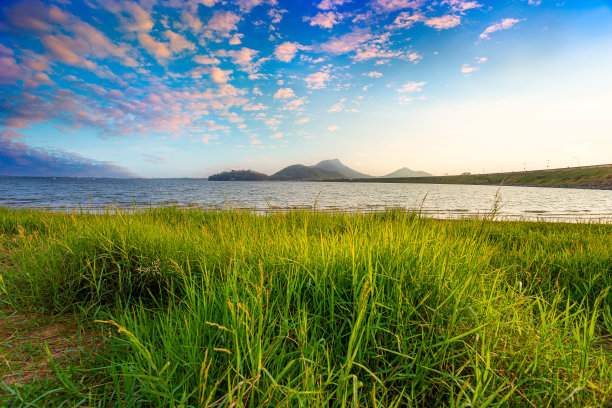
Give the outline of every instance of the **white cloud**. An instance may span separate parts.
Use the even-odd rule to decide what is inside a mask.
[[[303,17],[303,21],[309,21],[311,26],[317,26],[330,29],[335,25],[339,23],[343,18],[343,14],[331,11],[326,12],[321,12],[312,17],[307,16]]]
[[[299,50],[309,50],[310,47],[302,45],[296,42],[287,41],[276,46],[274,53],[275,57],[279,60],[285,62],[290,62],[295,56]]]
[[[291,110],[289,111],[301,110],[301,106],[305,104],[306,103],[306,99],[304,96],[303,98],[299,98],[293,99],[285,104],[282,109],[283,110]]]
[[[502,30],[508,29],[510,28],[522,20],[511,18],[506,18],[497,23],[492,25],[486,28],[479,36],[480,39],[490,39],[489,35],[495,32]]]
[[[281,88],[277,90],[278,91],[274,94],[274,98],[279,99],[279,98],[286,99],[295,97],[295,95],[294,91],[290,88]]]
[[[457,15],[446,15],[439,17],[434,17],[430,18],[425,21],[425,25],[432,27],[438,30],[453,28],[461,23],[461,18]]]
[[[426,82],[421,82],[409,81],[398,88],[396,89],[398,93],[414,92],[418,92],[422,91],[422,87],[428,83]]]
[[[273,134],[269,137],[272,139],[279,139],[283,137],[284,136],[283,132],[277,132]]]
[[[293,123],[296,124],[305,124],[311,121],[311,119],[309,118],[302,118],[297,120]]]
[[[240,11],[248,13],[255,7],[261,5],[263,2],[263,0],[236,0],[236,4],[240,7]]]
[[[530,5],[537,6],[541,5],[541,0],[528,0],[528,4]]]
[[[488,61],[488,58],[484,57],[475,57],[476,61],[480,64]]]
[[[328,72],[320,71],[322,72],[317,72],[309,75],[304,78],[304,81],[306,81],[308,88],[315,89],[323,89],[331,78]]]
[[[257,68],[256,64],[253,63],[253,58],[259,52],[257,51],[243,46],[240,50],[220,50],[216,51],[215,55],[222,57],[230,57],[233,63],[237,65],[244,71],[250,73],[256,72]]]
[[[336,131],[340,129],[340,127],[336,125],[332,125],[327,127],[327,130],[332,131]]]
[[[362,74],[363,75],[367,75],[367,76],[375,78],[379,78],[383,76],[383,74],[379,72],[375,71],[370,71],[370,72]]]
[[[479,70],[481,68],[476,66],[471,66],[468,64],[464,64],[461,69],[461,71],[464,75],[468,76],[472,73]]]

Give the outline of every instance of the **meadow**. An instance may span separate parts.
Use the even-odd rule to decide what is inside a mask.
[[[506,173],[476,174],[467,174],[447,176],[414,177],[402,178],[357,179],[352,181],[365,182],[422,183],[435,184],[461,184],[484,185],[501,185],[572,188],[612,189],[612,165],[600,165],[602,166],[579,167],[563,169],[552,169]]]
[[[599,223],[556,223],[495,221],[492,214],[479,219],[435,220],[396,208],[377,213],[316,212],[311,210],[272,211],[264,215],[246,211],[161,208],[133,211],[110,209],[104,214],[59,213],[37,210],[0,208],[0,253],[2,320],[0,401],[6,406],[169,407],[481,407],[610,406],[612,399],[612,224]]]

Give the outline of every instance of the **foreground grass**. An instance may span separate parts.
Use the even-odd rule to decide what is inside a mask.
[[[397,178],[358,179],[352,181],[363,182],[427,183],[436,184],[467,184],[502,185],[557,187],[591,188],[600,189],[612,189],[612,164],[607,166],[529,171],[522,172],[444,176]]]
[[[612,330],[612,225],[493,222],[489,220],[438,221],[397,210],[361,215],[299,211],[261,215],[236,211],[206,211],[160,208],[131,214],[116,212],[100,215],[0,209],[0,260],[3,307],[21,313],[42,313],[51,319],[74,315],[84,338],[98,337],[95,349],[82,348],[79,355],[63,362],[46,352],[51,375],[28,381],[4,383],[3,400],[6,405],[63,406],[249,407],[262,406],[315,407],[484,406],[608,406],[612,401],[612,352],[609,335]],[[16,368],[0,372],[14,378]]]

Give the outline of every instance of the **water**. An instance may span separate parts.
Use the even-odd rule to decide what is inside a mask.
[[[495,201],[497,186],[448,185],[428,184],[311,182],[211,182],[200,179],[98,179],[0,178],[0,206],[46,208],[65,211],[81,207],[85,209],[98,210],[112,204],[123,207],[143,207],[172,204],[210,208],[240,207],[264,210],[270,208],[311,208],[315,205],[321,210],[338,209],[352,211],[373,211],[391,207],[401,207],[411,209],[421,209],[423,213],[440,218],[451,218],[483,215],[490,212]],[[501,197],[501,207],[498,213],[502,218],[517,218],[576,221],[593,219],[612,223],[612,191],[605,190],[566,189],[505,186],[499,190]]]

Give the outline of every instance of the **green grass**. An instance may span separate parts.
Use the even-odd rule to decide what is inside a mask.
[[[114,210],[102,215],[0,209],[0,263],[2,270],[2,301],[7,309],[56,316],[75,314],[83,331],[99,337],[99,347],[68,363],[52,361],[53,375],[28,383],[4,386],[4,404],[18,406],[33,402],[34,406],[274,407],[537,406],[609,406],[612,402],[612,353],[609,335],[612,331],[612,224],[559,224],[478,220],[439,221],[396,209],[373,214],[315,213],[305,210],[259,215],[242,211],[203,211],[161,207],[131,214]]]
[[[592,188],[605,189],[612,189],[612,165],[609,166],[544,170],[509,173],[479,174],[465,175],[398,178],[357,179],[353,181],[364,182],[380,182],[413,183],[454,184],[467,184],[506,185],[556,187]]]

